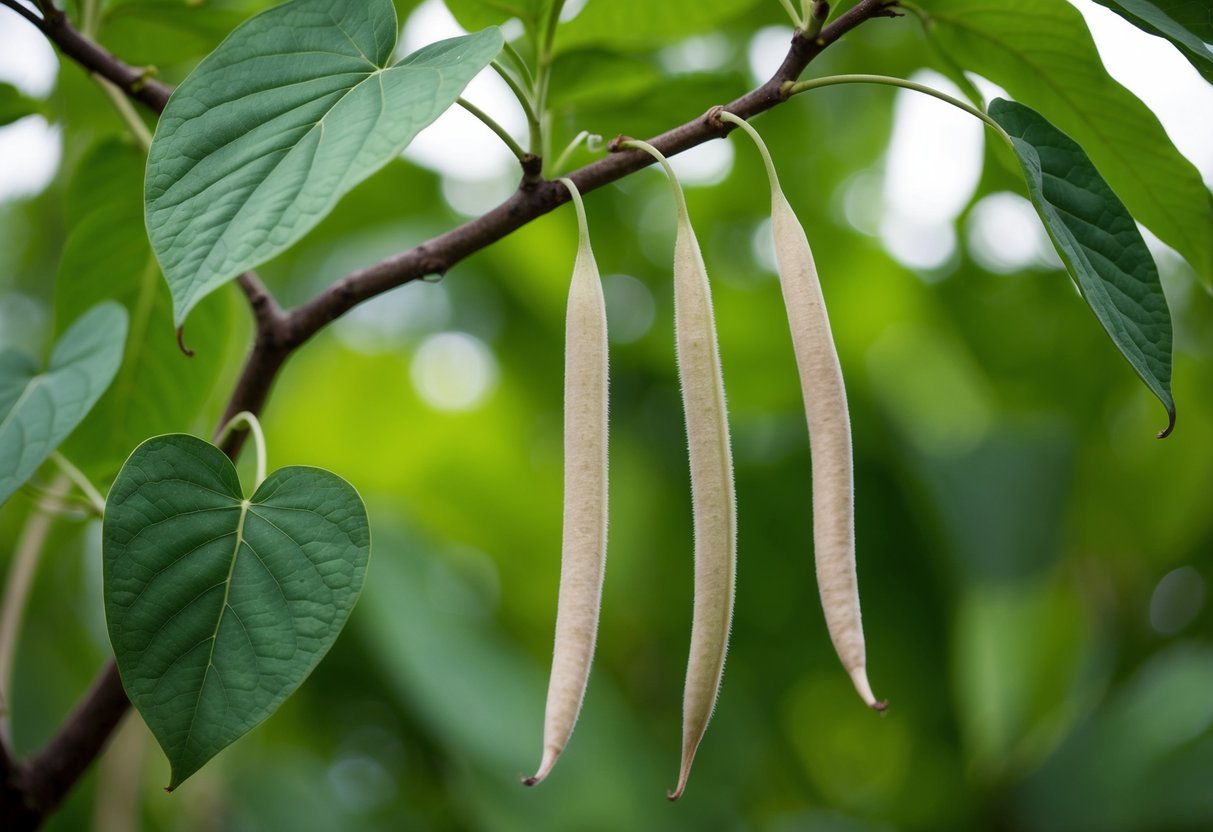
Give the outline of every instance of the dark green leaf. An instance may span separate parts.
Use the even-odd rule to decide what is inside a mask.
[[[1166,3],[1148,0],[1096,0],[1146,32],[1170,40],[1202,75],[1213,84],[1213,51],[1195,30],[1201,21],[1196,13],[1189,16],[1192,21],[1191,29],[1164,11],[1164,7],[1170,7],[1181,13],[1188,9],[1195,10],[1204,5],[1203,30],[1213,28],[1213,16],[1207,3],[1202,4],[1196,0]],[[1213,32],[1206,32],[1205,37],[1213,38]]]
[[[231,321],[231,304],[228,296],[207,297],[194,314],[186,336],[195,356],[186,358],[177,347],[173,328],[171,298],[149,245],[142,219],[141,179],[145,158],[134,146],[112,138],[100,142],[83,156],[68,189],[66,204],[71,228],[55,281],[56,320],[69,321],[100,299],[111,298],[124,304],[130,316],[130,333],[123,362],[113,384],[97,404],[91,416],[64,445],[65,454],[92,476],[108,482],[137,443],[153,435],[190,429],[211,392],[227,357],[227,336]]]
[[[1175,408],[1171,393],[1172,329],[1169,308],[1159,280],[1157,268],[1132,216],[1105,181],[1080,146],[1029,107],[997,98],[989,107],[989,114],[1007,131],[1027,181],[1029,194],[1061,257],[1099,321],[1137,373],[1168,410],[1169,424],[1159,436],[1166,436],[1174,426]]]
[[[0,127],[9,124],[30,115],[44,113],[45,108],[42,102],[24,95],[14,85],[7,83],[0,83]]]
[[[423,129],[454,103],[469,81],[497,55],[503,42],[497,28],[432,44],[393,64],[398,28],[391,0],[334,3],[329,0],[294,0],[255,17],[236,29],[175,91],[159,123],[148,161],[145,189],[146,220],[152,243],[173,295],[175,321],[180,324],[203,295],[284,250],[318,223],[345,193],[393,159]]]
[[[355,489],[334,474],[317,468],[289,467],[273,472],[248,500],[244,498],[235,467],[216,447],[192,436],[176,434],[152,438],[138,447],[124,466],[110,492],[103,527],[104,595],[109,633],[125,689],[172,764],[172,790],[218,752],[267,718],[308,676],[336,640],[360,594],[369,555],[369,532],[366,511]]]
[[[1144,104],[1107,74],[1080,13],[1067,3],[1050,0],[930,0],[924,3],[930,15],[930,31],[938,46],[964,69],[988,78],[1037,111],[1080,144],[1134,217],[1186,258],[1203,281],[1213,286],[1213,203],[1197,169],[1178,152],[1155,115]]]
[[[21,486],[80,423],[112,381],[120,363],[127,330],[127,313],[118,303],[106,302],[97,305],[76,320],[56,343],[47,370],[38,374],[35,362],[13,349],[0,353],[0,503],[4,502]]]

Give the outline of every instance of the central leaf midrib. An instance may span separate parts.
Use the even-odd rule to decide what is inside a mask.
[[[211,636],[211,646],[202,681],[199,687],[184,745],[188,747],[208,676],[214,666],[214,657],[220,628],[229,604],[229,600],[236,562],[241,548],[244,544],[244,525],[250,506],[249,499],[242,499],[240,503],[240,514],[236,528],[235,543],[224,586],[224,595],[214,630]]]

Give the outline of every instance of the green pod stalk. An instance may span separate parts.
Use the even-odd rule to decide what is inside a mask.
[[[758,146],[769,177],[772,196],[772,224],[777,264],[799,372],[809,432],[812,468],[813,530],[817,577],[825,618],[832,642],[860,697],[870,707],[882,711],[886,704],[875,699],[867,677],[865,647],[856,574],[852,442],[845,386],[816,267],[806,234],[781,189],[769,152],[754,127],[732,113],[720,112],[720,119],[741,127]]]
[[[608,464],[608,342],[605,306],[599,273],[590,243],[584,208],[579,192],[570,180],[562,179],[575,204],[579,226],[579,244],[569,291],[566,321],[564,412],[564,507],[561,570],[553,659],[546,707],[542,761],[536,774],[522,781],[527,785],[536,785],[548,775],[572,734],[584,698],[596,643],[607,544]]]
[[[674,291],[676,350],[689,446],[694,524],[695,587],[691,642],[684,696],[682,756],[678,783],[667,797],[678,800],[686,786],[694,756],[706,730],[718,696],[730,633],[735,587],[737,529],[733,470],[723,382],[710,289],[703,258],[689,219],[683,192],[667,160],[652,146],[640,141],[627,141],[622,145],[646,151],[661,163],[673,187],[678,216],[674,266]]]

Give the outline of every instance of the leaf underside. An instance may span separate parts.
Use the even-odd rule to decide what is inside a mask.
[[[233,464],[215,446],[189,435],[172,434],[149,439],[133,452],[111,489],[103,527],[104,592],[108,629],[125,690],[166,753],[172,766],[171,791],[215,754],[267,718],[303,682],[335,641],[360,593],[369,555],[369,528],[363,503],[352,486],[333,474],[316,468],[290,467],[273,472],[246,502]]]
[[[1213,51],[1207,43],[1213,40],[1213,12],[1207,0],[1096,0],[1144,31],[1168,40],[1186,57],[1208,82],[1213,83]]]
[[[111,301],[98,304],[76,320],[56,343],[47,370],[40,373],[33,359],[16,350],[0,351],[0,504],[4,503],[37,469],[80,423],[110,384],[121,362],[127,331],[127,313],[121,305]]]
[[[471,79],[499,53],[503,42],[497,28],[434,43],[393,64],[398,29],[392,0],[293,0],[254,17],[236,29],[175,91],[160,119],[148,159],[145,186],[145,217],[151,241],[172,292],[175,322],[180,325],[200,297],[286,249],[320,221],[349,190],[396,157],[414,137],[453,104]]]
[[[1108,186],[1080,146],[1029,107],[997,98],[989,107],[989,115],[1007,131],[1024,174],[1030,196],[1061,257],[1102,326],[1139,376],[1166,407],[1169,423],[1160,436],[1169,434],[1175,422],[1175,408],[1171,393],[1172,327],[1169,309],[1153,259],[1132,216]]]

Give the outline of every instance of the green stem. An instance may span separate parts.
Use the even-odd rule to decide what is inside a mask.
[[[266,477],[267,461],[265,437],[256,415],[249,411],[242,411],[233,416],[220,431],[216,444],[221,446],[229,435],[240,423],[244,423],[252,433],[256,451],[256,475],[254,491],[263,483]]]
[[[135,110],[126,94],[110,82],[96,74],[92,74],[93,78],[99,85],[138,144],[145,154],[149,151],[152,140],[152,134]]]
[[[547,102],[553,57],[553,45],[556,31],[565,0],[555,0],[546,19],[543,33],[539,39],[535,85],[535,110],[539,120],[540,143],[532,151],[545,158],[549,149],[547,145],[550,132],[550,124],[547,111]]]
[[[551,168],[553,174],[560,172],[572,154],[590,135],[588,131],[582,130],[577,135],[564,149],[557,158]]]
[[[791,19],[795,27],[802,30],[804,29],[805,22],[795,8],[791,0],[779,0]]]
[[[520,162],[527,158],[528,154],[502,126],[487,114],[463,98],[458,98],[457,103],[487,126],[501,139]]]
[[[53,521],[52,515],[36,508],[28,519],[21,533],[5,582],[3,604],[0,608],[0,735],[6,748],[10,734],[11,678],[16,649],[30,589]],[[67,475],[61,473],[50,485],[51,492],[63,497],[69,489],[70,481]]]
[[[689,215],[682,187],[673,170],[668,160],[663,154],[650,144],[641,140],[629,139],[619,143],[618,147],[641,150],[647,153],[659,162],[664,169],[673,189],[676,206],[680,217],[686,220]]]
[[[530,151],[534,154],[540,154],[542,140],[540,123],[530,94],[518,82],[506,68],[496,61],[492,61],[491,66],[511,89],[523,110],[528,124]]]
[[[866,83],[896,87],[910,90],[931,96],[954,106],[980,119],[990,127],[1011,147],[1010,137],[998,122],[981,110],[967,103],[928,86],[907,80],[889,76],[861,74],[848,74],[825,77],[792,83],[786,82],[781,91],[787,97],[807,91],[836,85]]]
[[[51,452],[50,458],[61,470],[81,491],[88,499],[91,509],[100,517],[104,516],[106,501],[99,491],[83,473],[58,451]]]
[[[534,84],[534,79],[526,62],[514,46],[507,41],[503,45],[503,51],[511,61],[517,68],[525,84],[532,88]]]
[[[589,247],[588,223],[585,211],[583,200],[579,191],[571,179],[561,177],[558,181],[565,186],[569,192],[575,207],[578,222],[579,234],[579,242],[582,247]]]
[[[745,120],[727,111],[721,111],[718,117],[723,121],[737,125],[752,139],[761,154],[769,179],[773,197],[781,192],[780,184],[775,169],[773,160],[765,143],[755,128]]]
[[[81,16],[81,30],[84,35],[91,39],[96,40],[99,29],[99,0],[83,0]]]

